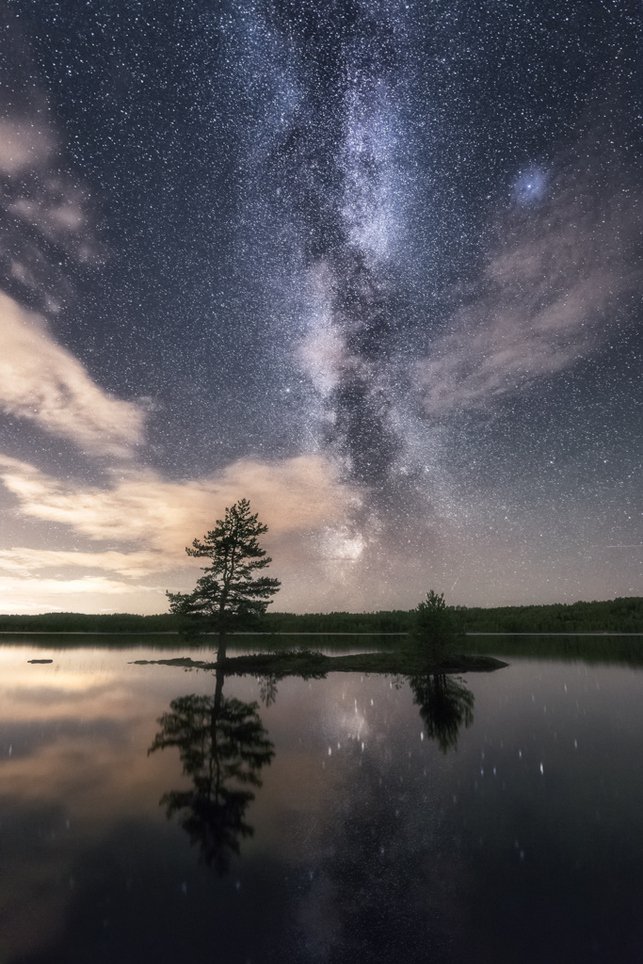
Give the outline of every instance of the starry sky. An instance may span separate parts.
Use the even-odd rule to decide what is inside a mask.
[[[456,605],[492,605],[597,599],[640,594],[643,534],[641,520],[641,5],[630,0],[344,0],[8,0],[0,18],[0,611],[163,612],[166,591],[192,588],[199,566],[183,550],[236,500],[246,496],[270,530],[264,539],[283,587],[272,608],[299,611],[411,608],[433,587]]]

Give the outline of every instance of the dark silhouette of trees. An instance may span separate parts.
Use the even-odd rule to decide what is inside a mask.
[[[460,632],[535,632],[637,633],[643,632],[643,597],[623,597],[608,601],[486,608],[451,607],[450,611]],[[182,618],[172,613],[144,616],[123,613],[111,614],[59,613],[0,616],[0,630],[7,632],[47,631],[58,632],[145,633],[179,631]],[[410,631],[417,614],[416,609],[411,611],[389,611],[358,613],[340,612],[303,614],[268,612],[262,620],[262,627],[271,632],[366,633],[406,633]]]
[[[425,724],[427,736],[437,742],[443,753],[456,748],[459,733],[463,725],[468,728],[473,722],[474,695],[465,685],[447,674],[429,674],[425,676],[417,676],[409,679],[415,702],[420,708],[420,714]]]
[[[443,595],[430,590],[424,600],[416,607],[411,631],[411,640],[413,645],[420,648],[422,654],[426,656],[428,663],[437,663],[444,658],[457,637],[457,629],[452,610],[447,606]]]
[[[267,526],[259,522],[257,514],[251,514],[249,500],[242,499],[225,510],[225,519],[216,521],[214,529],[207,532],[201,540],[194,539],[191,547],[185,548],[188,555],[211,560],[202,569],[204,573],[190,594],[167,592],[171,612],[180,616],[195,617],[219,633],[217,660],[225,660],[225,633],[234,627],[251,621],[264,614],[271,598],[280,588],[280,580],[258,574],[272,562],[257,540],[267,531]]]
[[[257,711],[257,704],[223,696],[224,673],[218,669],[214,696],[189,694],[171,701],[170,712],[159,718],[160,729],[147,753],[174,747],[178,748],[184,774],[190,778],[192,785],[189,789],[168,791],[161,799],[160,804],[165,807],[168,818],[176,816],[193,844],[198,846],[205,862],[220,874],[227,873],[232,855],[240,854],[240,841],[253,835],[253,829],[246,819],[246,810],[255,797],[254,789],[261,786],[260,771],[274,757],[274,749]]]

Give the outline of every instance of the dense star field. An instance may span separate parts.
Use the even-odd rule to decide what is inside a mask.
[[[640,467],[641,7],[635,2],[604,0],[258,0],[177,2],[9,0],[0,19],[0,327],[1,611],[164,611],[164,589],[191,589],[198,564],[183,549],[244,495],[270,528],[266,543],[282,581],[279,609],[375,609],[413,606],[432,586],[454,603],[484,606],[640,594],[642,548]]]

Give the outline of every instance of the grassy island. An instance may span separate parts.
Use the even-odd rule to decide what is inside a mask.
[[[508,664],[488,655],[453,655],[432,664],[421,654],[408,651],[379,652],[332,656],[305,650],[254,654],[232,657],[216,662],[199,661],[186,657],[163,660],[135,660],[136,665],[147,665],[151,664],[175,666],[187,669],[222,670],[229,675],[271,675],[282,677],[290,675],[315,677],[324,676],[330,672],[377,673],[394,675],[447,674],[474,672],[488,672],[504,667]]]

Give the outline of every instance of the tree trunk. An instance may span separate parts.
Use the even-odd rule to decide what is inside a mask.
[[[216,682],[213,705],[212,720],[212,731],[215,732],[216,722],[221,712],[223,688],[225,679],[225,675],[222,669],[219,667],[216,671]]]
[[[226,659],[227,641],[224,631],[220,631],[218,635],[217,663],[221,663]]]

